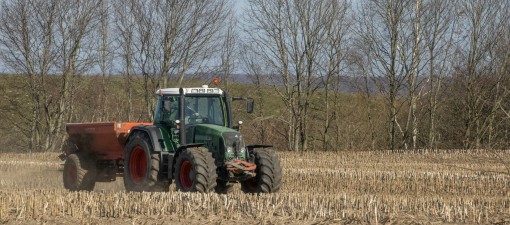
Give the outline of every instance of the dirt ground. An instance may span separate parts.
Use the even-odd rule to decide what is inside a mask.
[[[454,154],[404,155],[352,153],[345,156],[325,155],[321,158],[295,154],[280,155],[284,172],[283,188],[280,193],[273,195],[253,196],[242,193],[238,184],[230,195],[211,194],[206,196],[195,194],[187,195],[174,191],[175,187],[171,185],[168,192],[152,195],[148,193],[136,194],[125,192],[122,179],[109,183],[97,183],[93,192],[70,192],[64,189],[62,183],[63,162],[56,158],[57,154],[37,155],[10,154],[0,153],[0,224],[178,224],[377,224],[510,224],[510,192],[505,166],[485,159],[481,160],[478,154],[470,155]],[[505,161],[510,158],[506,152],[499,156]]]
[[[148,216],[136,215],[132,217],[113,218],[111,217],[100,217],[78,218],[71,216],[53,216],[43,215],[36,218],[28,217],[18,217],[13,215],[0,218],[0,224],[10,225],[19,224],[27,225],[34,224],[62,225],[77,224],[101,225],[105,224],[116,225],[133,224],[140,225],[167,224],[178,225],[201,224],[225,224],[229,225],[240,224],[258,224],[262,225],[285,224],[344,224],[345,221],[325,219],[307,220],[298,220],[282,217],[271,217],[267,219],[256,218],[258,219],[246,218],[239,220],[234,220],[225,218],[221,216],[209,216],[206,218],[195,215],[191,217],[187,216],[172,215],[158,216]],[[11,195],[15,195],[19,191],[47,189],[66,192],[62,183],[62,174],[63,162],[56,160],[16,160],[2,159],[2,155],[0,152],[0,191],[8,192]],[[121,176],[115,182],[107,183],[97,183],[94,192],[103,193],[114,193],[125,192]],[[169,190],[175,189],[175,185],[170,185]]]

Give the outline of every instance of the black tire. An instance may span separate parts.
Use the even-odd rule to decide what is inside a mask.
[[[81,154],[74,153],[68,155],[64,164],[63,175],[63,179],[64,187],[69,190],[74,191],[78,191],[83,190],[92,191],[95,186],[95,180],[97,172],[94,161],[85,155]]]
[[[193,192],[208,193],[215,190],[217,177],[216,168],[212,155],[205,147],[196,147],[194,148],[189,148],[182,151],[177,158],[174,169],[174,174],[176,189],[183,192]]]
[[[143,133],[138,133],[130,140],[126,146],[126,150],[124,153],[124,185],[126,190],[139,192],[144,191],[168,191],[168,182],[160,181],[163,179],[158,179],[160,171],[160,155],[153,152],[153,147],[147,135]]]
[[[232,192],[233,188],[233,184],[228,182],[229,181],[220,180],[218,179],[216,183],[217,183],[216,187],[215,188],[215,192],[219,194],[227,194],[231,192]]]
[[[253,152],[255,157],[256,171],[256,175],[255,177],[242,182],[241,183],[241,188],[243,192],[248,193],[274,193],[279,191],[281,184],[281,180],[282,176],[280,164],[278,158],[273,150],[269,149],[255,149]]]

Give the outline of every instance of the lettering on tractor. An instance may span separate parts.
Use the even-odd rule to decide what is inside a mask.
[[[96,182],[111,182],[122,175],[126,191],[166,191],[171,183],[175,182],[177,190],[185,192],[206,192],[228,193],[235,182],[240,182],[242,191],[249,193],[273,193],[279,191],[282,177],[279,160],[270,145],[257,144],[246,145],[239,128],[243,122],[233,125],[231,105],[234,100],[247,100],[247,113],[253,112],[254,101],[250,98],[238,97],[231,97],[224,91],[204,85],[196,88],[164,88],[156,91],[157,104],[153,123],[118,122],[96,123],[70,123],[66,125],[68,138],[63,148],[63,154],[59,157],[65,161],[63,175],[64,187],[70,190],[93,190]]]

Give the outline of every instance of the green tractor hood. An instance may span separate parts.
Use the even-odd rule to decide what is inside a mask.
[[[217,161],[221,161],[226,162],[235,159],[244,160],[248,160],[248,155],[242,135],[236,130],[222,126],[210,124],[197,124],[195,125],[189,125],[186,131],[187,143],[201,143],[212,152]]]

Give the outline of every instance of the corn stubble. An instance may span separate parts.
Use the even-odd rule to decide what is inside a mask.
[[[226,195],[175,192],[173,184],[168,192],[142,193],[125,192],[120,179],[112,183],[98,183],[94,192],[70,192],[63,189],[61,176],[62,162],[58,161],[56,153],[26,154],[0,153],[0,222],[16,219],[38,220],[46,217],[81,218],[128,218],[141,217],[162,218],[173,215],[181,219],[219,217],[230,220],[261,219],[270,221],[274,219],[360,223],[419,222],[479,223],[502,222],[510,216],[509,175],[505,163],[510,160],[509,151],[480,151],[447,150],[430,152],[402,152],[398,153],[385,151],[371,152],[307,153],[279,152],[283,173],[282,187],[279,193],[267,195],[252,195],[242,193],[238,184],[233,192]]]

